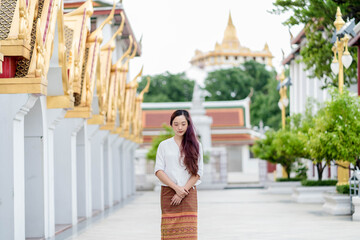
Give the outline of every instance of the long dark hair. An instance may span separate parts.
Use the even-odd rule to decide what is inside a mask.
[[[194,126],[193,125],[189,112],[185,110],[177,110],[171,115],[170,124],[172,127],[173,120],[177,117],[182,115],[186,118],[188,125],[186,132],[184,133],[181,145],[181,155],[184,156],[184,164],[188,172],[192,175],[197,175],[198,169],[199,148],[199,144],[195,134]]]

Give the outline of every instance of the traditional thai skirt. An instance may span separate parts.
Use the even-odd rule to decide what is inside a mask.
[[[197,240],[197,192],[196,188],[191,188],[188,195],[182,200],[180,204],[175,206],[171,205],[171,198],[177,193],[171,188],[166,186],[162,186],[161,191],[161,208],[162,212],[161,231],[161,239],[164,240],[186,239],[187,240]]]

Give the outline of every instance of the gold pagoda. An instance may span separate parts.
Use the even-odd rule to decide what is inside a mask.
[[[262,51],[253,51],[246,47],[240,45],[240,42],[237,36],[236,29],[234,25],[232,19],[230,12],[227,26],[225,30],[223,39],[221,44],[217,43],[215,44],[215,48],[213,51],[205,52],[198,50],[195,51],[195,56],[191,59],[190,63],[194,66],[211,70],[220,68],[237,66],[247,61],[253,60],[257,62],[262,63],[268,66],[272,67],[272,60],[273,56],[269,49],[267,42]]]

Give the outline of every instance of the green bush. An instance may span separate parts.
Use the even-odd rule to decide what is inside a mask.
[[[335,186],[337,184],[337,180],[324,180],[320,181],[316,180],[302,180],[301,183],[302,186]]]
[[[298,181],[302,181],[303,179],[304,178],[296,177],[294,178],[278,178],[277,177],[276,182],[289,182]]]
[[[348,183],[347,185],[342,185],[336,186],[336,191],[340,194],[349,194],[350,190]]]

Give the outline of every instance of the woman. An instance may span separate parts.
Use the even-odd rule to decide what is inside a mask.
[[[177,110],[171,115],[170,124],[174,130],[175,136],[169,139],[162,141],[159,146],[157,152],[155,168],[155,174],[162,183],[161,192],[161,208],[162,212],[161,231],[162,239],[197,239],[197,194],[196,185],[200,184],[200,179],[203,173],[203,155],[201,145],[196,138],[194,128],[189,113],[185,110]]]

